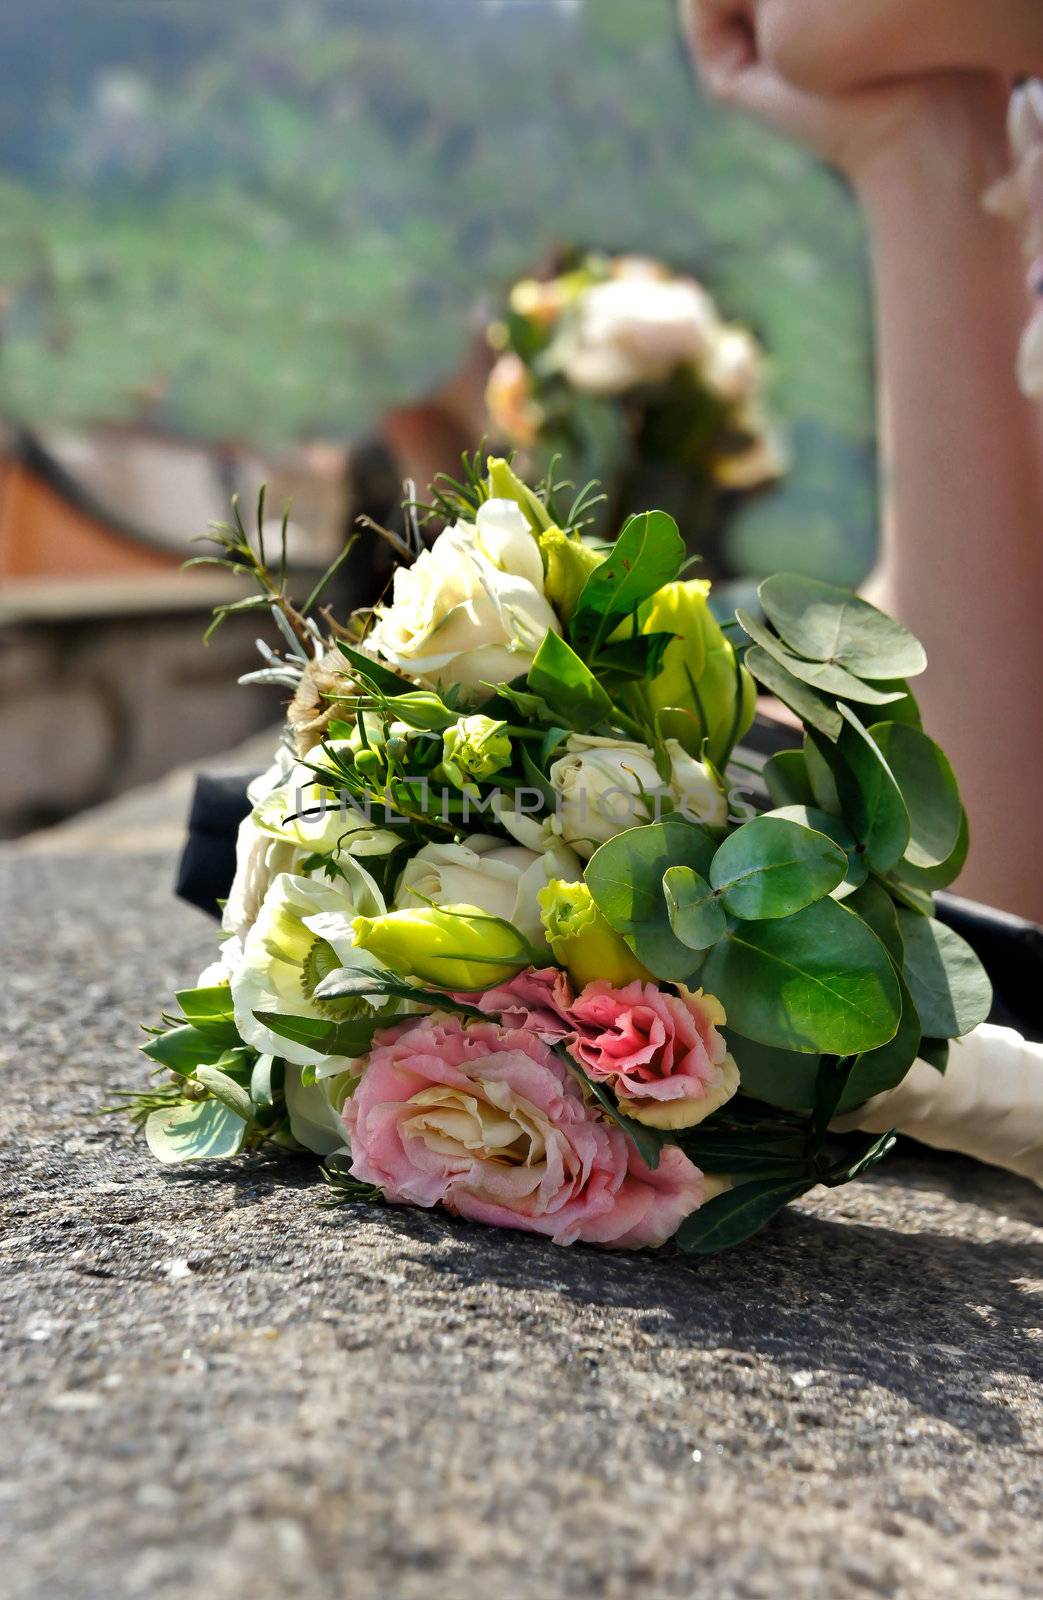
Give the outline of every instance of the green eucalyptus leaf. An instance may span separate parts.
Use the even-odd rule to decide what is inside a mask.
[[[686,1219],[676,1235],[677,1247],[686,1254],[710,1254],[741,1244],[757,1232],[789,1203],[815,1186],[813,1181],[805,1179],[768,1178],[745,1183],[713,1199]]]
[[[812,806],[802,805],[786,805],[764,815],[770,818],[778,818],[790,821],[829,837],[847,856],[847,867],[844,879],[832,892],[835,898],[845,898],[866,881],[868,871],[863,851],[843,821]]]
[[[918,704],[906,681],[900,678],[874,680],[873,687],[885,691],[898,693],[902,697],[889,704],[887,712],[887,720],[901,723],[917,728],[922,727],[922,720]]]
[[[904,693],[900,690],[882,690],[864,682],[843,667],[824,661],[805,661],[786,648],[782,641],[761,625],[747,612],[740,608],[736,612],[737,619],[750,638],[791,675],[825,695],[865,704],[878,706],[901,700]]]
[[[152,1111],[146,1122],[146,1138],[150,1151],[163,1164],[177,1164],[194,1160],[231,1158],[241,1150],[247,1128],[247,1121],[216,1098]]]
[[[840,816],[842,809],[831,762],[835,762],[836,758],[832,743],[823,739],[811,730],[804,735],[803,754],[815,805],[819,809],[831,815]]]
[[[613,633],[617,625],[636,611],[639,605],[677,577],[686,555],[685,547],[674,518],[664,512],[652,510],[632,516],[626,522],[609,554],[589,575],[581,591],[570,624],[570,634],[577,648],[588,653],[596,653],[599,643]]]
[[[780,752],[770,757],[764,764],[761,774],[773,804],[777,807],[800,806],[811,806],[816,802],[803,751],[794,749]]]
[[[704,988],[720,998],[732,1027],[746,1038],[800,1053],[844,1056],[875,1048],[892,1038],[899,1024],[901,1003],[897,980],[888,953],[868,926],[836,900],[827,897],[787,918],[738,924],[712,949],[702,971]]]
[[[683,818],[671,816],[658,823],[628,829],[599,847],[587,864],[584,876],[599,910],[655,976],[666,981],[685,981],[698,970],[699,958],[676,937],[670,925],[669,911],[662,883],[670,868],[684,866],[706,878],[717,844],[703,829]]]
[[[678,866],[668,869],[663,878],[663,886],[671,929],[679,940],[694,951],[709,949],[726,930],[727,920],[719,898],[708,882],[688,867]]]
[[[930,1039],[949,1039],[963,1036],[986,1019],[992,1006],[991,984],[975,952],[958,934],[938,921],[902,909],[898,915],[905,951],[904,974],[920,1017],[923,1033]]]
[[[797,678],[760,646],[754,645],[746,653],[744,664],[758,681],[796,714],[806,724],[816,729],[832,741],[838,738],[843,725],[838,710],[808,685]]]
[[[769,1046],[741,1036],[729,1026],[724,1030],[728,1047],[739,1069],[741,1093],[779,1109],[799,1111],[809,1110],[813,1107],[820,1056],[816,1054],[805,1054]]]
[[[710,868],[710,883],[731,915],[748,920],[786,918],[827,895],[843,881],[847,870],[847,858],[843,850],[824,834],[790,820],[765,816],[750,820],[731,833],[717,851]]]
[[[928,663],[922,644],[903,626],[851,592],[809,577],[780,573],[764,580],[757,592],[766,616],[792,651],[811,660],[834,663],[859,676],[873,679],[914,677],[923,671]]]
[[[847,907],[861,917],[870,927],[884,945],[896,966],[901,966],[904,958],[904,948],[899,927],[897,909],[893,900],[885,888],[876,879],[870,879],[846,900]]]
[[[888,871],[902,857],[909,843],[911,828],[908,810],[896,780],[882,752],[869,732],[846,706],[842,710],[847,723],[837,745],[834,773],[844,816],[864,849],[868,865],[876,872]]]
[[[899,975],[902,1011],[898,1030],[893,1039],[875,1050],[861,1053],[856,1059],[839,1106],[841,1113],[861,1104],[873,1096],[893,1088],[902,1082],[920,1051],[922,1031],[919,1015],[904,978]]]
[[[961,821],[955,849],[939,866],[928,868],[915,867],[906,855],[897,863],[889,877],[896,879],[903,885],[930,895],[936,891],[946,888],[958,878],[966,862],[969,849],[969,830],[966,812],[961,809]]]
[[[553,632],[548,632],[538,650],[529,670],[527,680],[530,689],[548,705],[554,713],[582,732],[612,718],[613,708],[610,697],[591,671],[566,642]]]
[[[920,730],[903,724],[887,721],[871,726],[868,731],[891,771],[909,815],[910,838],[902,859],[917,869],[937,869],[951,858],[958,845],[964,815],[956,779],[950,764],[939,746]]]

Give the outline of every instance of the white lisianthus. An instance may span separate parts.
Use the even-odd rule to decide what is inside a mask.
[[[728,820],[728,799],[720,783],[706,763],[697,760],[686,752],[678,740],[669,738],[664,744],[671,763],[671,790],[678,811],[689,820],[711,826],[723,826]]]
[[[457,685],[466,692],[477,692],[483,684],[509,680],[526,672],[548,631],[561,633],[561,624],[545,595],[542,558],[523,511],[512,501],[492,498],[481,505],[474,524],[460,522],[442,532],[430,550],[422,552],[413,565],[396,570],[392,605],[378,609],[378,620],[367,639],[367,646],[399,670],[430,686]]]
[[[380,809],[376,807],[370,817],[346,792],[342,797],[320,784],[310,767],[295,765],[281,786],[273,790],[256,806],[252,815],[257,829],[268,837],[295,848],[301,855],[309,853],[334,853],[348,849],[356,856],[386,855],[402,842],[395,830],[379,827]],[[329,749],[336,751],[338,743],[332,742]],[[295,862],[280,870],[293,870]]]
[[[320,979],[343,964],[379,967],[371,957],[355,949],[351,925],[356,916],[378,917],[386,911],[382,895],[370,875],[350,858],[345,858],[334,881],[282,873],[274,879],[244,944],[241,962],[230,980],[235,1022],[241,1038],[260,1052],[274,1054],[296,1064],[318,1066],[334,1060],[337,1070],[348,1070],[350,1059],[331,1057],[273,1032],[255,1016],[256,1011],[288,1016],[329,1017],[329,1011],[313,998]]]
[[[652,750],[644,744],[603,737],[571,734],[565,745],[565,754],[550,766],[550,782],[560,797],[553,826],[584,860],[589,858],[598,846],[625,829],[656,820],[658,801],[667,791],[657,769]]]
[[[663,382],[679,366],[701,362],[719,325],[711,298],[691,279],[669,280],[646,273],[631,273],[592,286],[576,300],[548,354],[548,365],[560,370],[575,389],[590,394],[615,395],[644,384]]]
[[[234,934],[220,944],[218,958],[207,966],[197,979],[197,988],[219,987],[230,983],[242,961],[242,943],[240,938]]]
[[[253,925],[273,879],[281,873],[295,871],[304,853],[290,841],[273,838],[269,832],[261,831],[252,812],[240,823],[237,838],[235,875],[222,914],[222,930],[242,940]]]
[[[550,881],[579,882],[583,870],[576,853],[557,840],[542,854],[480,833],[459,844],[435,843],[425,846],[405,866],[397,889],[393,909],[406,910],[428,902],[443,906],[466,905],[508,921],[540,949],[548,949],[537,897]]]
[[[325,1158],[347,1146],[347,1132],[341,1116],[344,1103],[359,1081],[359,1072],[349,1069],[344,1071],[328,1070],[323,1066],[316,1069],[313,1083],[302,1083],[302,1068],[287,1061],[285,1066],[284,1093],[291,1135],[306,1149]]]

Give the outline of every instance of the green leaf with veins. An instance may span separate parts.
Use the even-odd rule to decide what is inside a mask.
[[[757,592],[766,615],[790,650],[809,659],[837,664],[857,675],[871,679],[912,677],[924,671],[927,663],[924,647],[906,628],[853,593],[812,578],[779,573],[762,582]]]
[[[847,858],[843,850],[824,834],[792,820],[765,816],[751,819],[729,835],[715,854],[708,876],[729,914],[747,920],[786,918],[826,896],[846,878]]]
[[[821,693],[843,699],[871,705],[882,705],[903,699],[903,691],[881,690],[866,683],[842,667],[828,662],[803,660],[786,648],[782,641],[761,625],[747,612],[740,608],[736,612],[736,616],[744,630],[757,644],[792,676],[806,683]]]
[[[807,684],[797,678],[760,646],[754,645],[746,653],[744,664],[759,682],[800,717],[803,722],[815,728],[831,740],[838,738],[842,727],[839,711]]]

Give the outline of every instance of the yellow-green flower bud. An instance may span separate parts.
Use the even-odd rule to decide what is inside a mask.
[[[689,753],[698,756],[704,739],[709,743],[708,757],[717,765],[722,766],[733,742],[750,727],[755,714],[756,688],[746,668],[737,668],[735,652],[710,610],[707,597],[711,585],[705,580],[685,580],[664,585],[641,612],[642,633],[668,632],[678,636],[667,646],[659,674],[647,685],[650,708],[659,713],[662,736],[676,738]]]
[[[538,536],[545,567],[545,594],[565,622],[571,620],[582,589],[591,572],[602,563],[604,556],[578,537],[569,535],[557,527],[550,527]]]
[[[398,719],[412,729],[434,732],[441,732],[457,720],[458,713],[449,710],[439,696],[432,691],[417,690],[393,698],[389,703],[390,709]]]
[[[525,937],[510,923],[468,905],[404,909],[373,918],[357,917],[353,924],[354,943],[397,973],[452,991],[479,991],[504,982],[532,963],[534,952]]]
[[[479,780],[489,778],[509,765],[512,757],[512,749],[505,722],[498,721],[481,714],[475,714],[461,719],[443,733],[443,769],[449,780],[462,789],[469,780]]]
[[[490,457],[488,461],[487,487],[490,499],[506,499],[518,505],[526,517],[535,535],[550,527],[552,520],[546,507],[532,489],[522,481],[505,458]]]
[[[537,896],[548,941],[556,960],[565,967],[577,990],[598,979],[605,979],[614,987],[621,987],[635,979],[650,980],[652,975],[609,924],[595,903],[585,882],[568,883],[553,879]]]

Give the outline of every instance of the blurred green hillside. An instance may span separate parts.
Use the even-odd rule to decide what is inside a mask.
[[[748,571],[791,565],[854,580],[869,566],[875,517],[870,341],[862,228],[843,187],[798,150],[699,101],[677,38],[672,0],[227,0],[221,7],[196,0],[42,0],[0,14],[0,407],[33,424],[141,420],[191,437],[271,444],[365,434],[389,404],[418,397],[456,368],[474,329],[512,279],[567,243],[652,251],[702,274],[729,313],[755,327],[774,358],[776,407],[786,423],[796,467],[784,491],[747,508],[730,530],[734,560]]]

